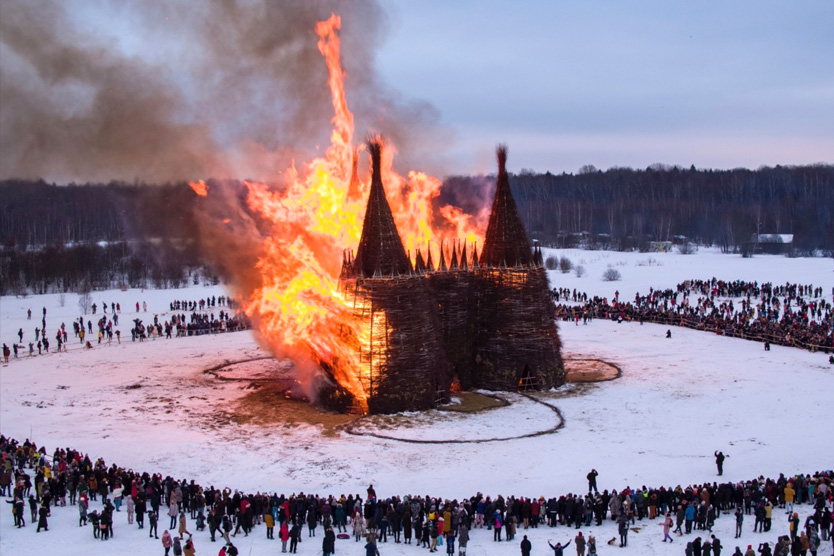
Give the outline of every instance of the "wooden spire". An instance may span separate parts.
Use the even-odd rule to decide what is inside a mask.
[[[356,255],[354,269],[365,277],[371,277],[377,274],[383,276],[407,274],[412,271],[411,264],[404,249],[394,221],[392,213],[384,192],[381,176],[382,141],[378,138],[369,141],[368,146],[372,161],[372,181],[364,220],[362,233]]]
[[[497,148],[498,170],[497,185],[480,261],[481,266],[503,266],[507,267],[528,266],[533,262],[531,248],[511,191],[506,167],[507,149],[505,145],[501,145]]]

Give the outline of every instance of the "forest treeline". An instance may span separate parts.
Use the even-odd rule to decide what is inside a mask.
[[[112,183],[107,184],[55,185],[40,181],[5,180],[0,185],[0,294],[46,293],[56,291],[76,291],[136,287],[177,287],[205,280],[217,281],[202,259],[192,208],[194,193],[186,183],[159,185]]]
[[[729,252],[744,251],[753,234],[794,234],[793,252],[801,255],[834,250],[834,165],[821,165],[764,168],[756,170],[701,170],[655,165],[643,170],[617,168],[601,171],[585,166],[580,173],[563,175],[523,173],[511,176],[511,184],[521,217],[532,236],[547,244],[558,246],[573,246],[580,241],[586,248],[647,249],[650,241],[687,241],[700,245],[718,245]],[[473,179],[463,177],[453,181]]]
[[[718,245],[728,252],[744,252],[753,233],[793,234],[792,253],[803,255],[819,252],[830,256],[834,251],[834,165],[763,167],[757,170],[703,170],[655,165],[643,170],[617,168],[601,171],[587,165],[577,175],[523,172],[509,176],[520,214],[531,236],[549,246],[647,250],[653,242],[690,242],[701,245]],[[113,183],[56,185],[40,181],[7,180],[0,183],[0,294],[128,287],[176,287],[195,280],[212,278],[202,259],[193,208],[194,194],[185,182],[161,185]],[[441,200],[451,200],[468,210],[476,210],[486,197],[482,188],[495,180],[479,176],[456,176],[445,179]]]

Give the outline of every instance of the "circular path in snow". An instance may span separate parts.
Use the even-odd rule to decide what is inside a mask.
[[[418,412],[406,412],[394,415],[372,415],[360,417],[346,425],[343,430],[348,434],[418,444],[463,444],[496,442],[535,437],[555,433],[564,426],[564,418],[557,407],[533,395],[520,392],[480,392],[477,393],[499,400],[499,405],[475,412],[463,412],[449,411],[443,408]],[[271,382],[291,391],[296,382],[292,363],[266,356],[228,362],[207,369],[203,372],[223,381],[243,381],[257,383]],[[567,383],[587,383],[614,380],[622,374],[618,367],[600,359],[565,359]]]

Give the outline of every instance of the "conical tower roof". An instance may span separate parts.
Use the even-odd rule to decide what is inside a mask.
[[[498,168],[497,186],[479,263],[483,266],[503,266],[511,267],[522,265],[527,266],[532,263],[532,254],[527,235],[517,211],[516,205],[510,187],[506,166],[507,148],[503,144],[497,148]]]
[[[411,271],[411,265],[402,244],[390,207],[386,198],[381,178],[382,140],[376,139],[369,142],[368,147],[372,161],[372,182],[363,224],[363,228],[353,267],[356,272],[366,277],[372,277],[376,273],[384,276],[406,274]]]

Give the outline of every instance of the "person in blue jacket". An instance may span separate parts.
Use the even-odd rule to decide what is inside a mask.
[[[570,540],[563,545],[557,542],[555,546],[548,539],[548,544],[554,552],[554,556],[563,556],[565,547],[566,548],[569,546],[571,542]]]
[[[685,515],[686,533],[688,534],[692,532],[692,526],[694,521],[695,515],[695,508],[694,503],[690,503],[685,510]]]

